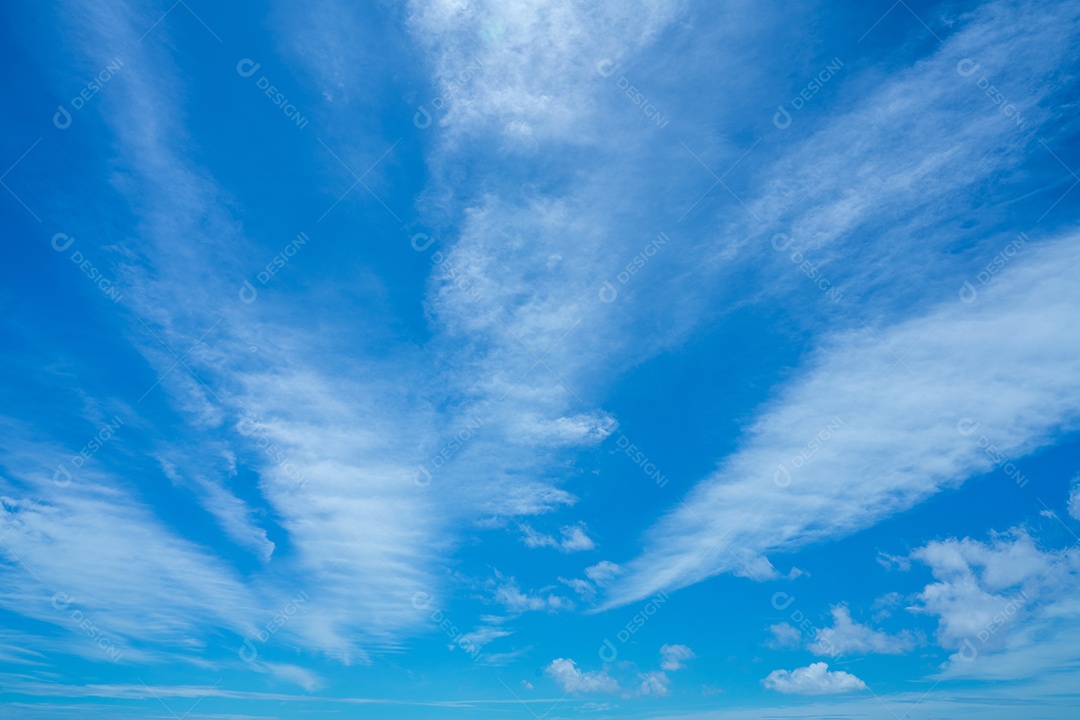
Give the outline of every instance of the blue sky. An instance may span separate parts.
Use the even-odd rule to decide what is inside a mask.
[[[7,718],[797,718],[1074,718],[1080,684],[1080,383],[1077,84],[1080,2],[776,2],[443,0],[352,3],[67,0],[4,6],[3,221],[0,334],[0,707]]]

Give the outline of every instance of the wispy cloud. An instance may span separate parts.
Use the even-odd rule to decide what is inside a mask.
[[[563,526],[560,530],[561,537],[557,538],[553,536],[537,532],[527,524],[520,525],[523,534],[522,539],[525,545],[530,548],[551,547],[564,553],[568,553],[591,550],[595,548],[595,542],[589,537],[584,522],[573,525]]]
[[[739,449],[650,532],[646,553],[627,565],[628,574],[615,585],[610,601],[623,604],[661,589],[684,586],[725,570],[761,579],[776,576],[763,554],[788,552],[809,543],[842,536],[914,504],[945,487],[953,487],[1010,459],[1020,457],[1044,443],[1053,429],[1075,426],[1080,410],[1075,402],[1080,380],[1069,358],[1080,349],[1080,338],[1060,332],[1056,318],[1080,311],[1080,296],[1071,276],[1080,259],[1073,235],[1031,250],[987,287],[974,304],[950,300],[913,319],[878,328],[867,327],[831,336],[814,355],[798,378],[761,412]],[[806,454],[802,450],[836,417],[844,423]]]

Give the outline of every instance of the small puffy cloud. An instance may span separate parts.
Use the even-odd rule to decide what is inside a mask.
[[[677,644],[670,645],[666,644],[661,647],[660,653],[661,655],[661,669],[668,671],[676,671],[686,666],[683,663],[696,657],[696,655],[688,646]]]
[[[255,669],[259,671],[265,671],[272,675],[279,680],[297,685],[310,692],[322,686],[323,682],[319,677],[307,670],[295,665],[283,663],[258,663]]]
[[[521,684],[522,688],[526,690],[531,690],[533,689],[533,685],[529,682],[525,680],[522,680],[520,684]]]
[[[816,695],[844,693],[867,689],[866,683],[852,674],[842,671],[829,671],[826,662],[818,662],[805,667],[790,671],[784,670],[774,670],[763,681],[765,687],[785,694]]]
[[[587,601],[591,600],[595,597],[596,589],[591,583],[586,580],[575,578],[569,578],[558,577],[559,581],[571,588],[583,599]]]
[[[517,613],[528,611],[556,611],[573,609],[574,603],[567,598],[543,590],[536,592],[523,592],[518,586],[515,579],[511,577],[500,584],[496,585],[494,591],[494,599],[504,605],[509,611]]]
[[[772,625],[767,628],[770,632],[772,636],[767,642],[768,646],[774,649],[789,648],[798,648],[801,643],[801,634],[795,627],[786,622],[783,622]]]
[[[562,540],[558,548],[564,552],[574,552],[578,551],[591,550],[595,548],[595,542],[586,534],[584,522],[571,526],[565,526],[561,528]]]
[[[909,571],[911,567],[911,563],[909,558],[902,556],[898,556],[879,551],[876,561],[887,570],[897,569],[901,571]]]
[[[832,606],[833,626],[819,631],[814,642],[808,648],[816,654],[834,657],[843,654],[902,654],[914,649],[915,642],[911,634],[906,631],[894,636],[854,622],[847,607],[843,605]]]
[[[524,523],[520,527],[523,533],[522,539],[526,546],[531,548],[544,547],[553,547],[561,552],[568,553],[595,549],[595,543],[587,534],[587,529],[583,521],[573,525],[563,526],[560,530],[561,538],[537,532],[530,526]]]
[[[640,676],[639,694],[646,696],[664,697],[670,693],[670,680],[664,672],[658,671],[651,671]]]
[[[609,692],[618,692],[620,688],[616,680],[603,671],[592,671],[584,672],[580,670],[572,659],[557,658],[544,668],[544,673],[555,680],[566,693]]]
[[[875,622],[879,622],[883,619],[891,617],[891,609],[899,606],[903,600],[902,596],[896,592],[890,592],[874,600],[870,608],[874,613],[873,618]]]
[[[875,599],[872,604],[871,609],[877,610],[896,607],[900,605],[903,599],[901,595],[897,592],[890,592]]]
[[[585,569],[585,573],[588,578],[598,585],[603,585],[610,581],[622,573],[622,568],[618,564],[605,560]]]

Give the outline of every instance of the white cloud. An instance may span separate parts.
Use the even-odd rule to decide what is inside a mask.
[[[765,687],[785,694],[814,695],[844,693],[867,689],[865,683],[854,675],[843,671],[829,671],[827,663],[817,662],[806,667],[798,668],[792,671],[776,670],[770,673],[763,681]]]
[[[121,1],[107,6],[84,1],[76,14],[88,57],[130,57],[115,95],[102,96],[102,110],[117,138],[117,161],[130,181],[120,189],[141,209],[139,255],[127,257],[120,276],[135,316],[144,317],[128,333],[162,381],[157,389],[186,422],[183,447],[228,446],[242,469],[257,473],[257,485],[243,501],[209,474],[185,479],[228,537],[274,566],[253,581],[262,597],[246,604],[243,619],[209,620],[205,626],[245,629],[247,621],[277,611],[297,582],[319,583],[306,611],[280,631],[302,647],[318,649],[344,661],[367,659],[365,648],[391,648],[425,621],[411,606],[412,595],[439,586],[433,570],[462,527],[485,518],[540,514],[576,500],[549,471],[555,453],[602,442],[614,422],[608,413],[582,406],[550,375],[523,377],[538,361],[512,333],[534,344],[570,327],[561,313],[539,334],[535,323],[518,323],[511,310],[502,326],[491,312],[480,313],[498,334],[483,337],[477,357],[462,359],[463,372],[433,372],[409,350],[394,358],[361,357],[328,341],[334,326],[358,332],[365,319],[334,320],[334,282],[319,282],[305,299],[328,309],[324,324],[298,309],[306,303],[263,292],[251,306],[236,301],[240,278],[251,277],[281,246],[258,245],[241,234],[242,223],[215,200],[227,194],[204,169],[190,161],[179,101],[183,85],[163,45],[139,42],[139,35],[157,19]],[[571,609],[572,601],[550,593],[525,593],[512,584],[500,590],[497,597],[514,611]],[[311,25],[321,32],[358,27],[347,7],[318,11]],[[473,305],[444,313],[433,346],[443,342],[476,311]],[[419,397],[475,396],[459,417],[443,415]],[[582,526],[567,526],[556,543],[565,552],[589,549],[593,544]],[[417,469],[453,446],[453,461],[440,466],[428,487],[417,487]],[[344,101],[351,92],[337,65],[328,69],[324,92]],[[274,558],[265,520],[272,517],[291,552]],[[139,546],[140,530],[116,527],[117,542]],[[484,420],[481,430],[461,441],[462,427],[474,417]],[[348,146],[339,150],[349,164],[372,159]],[[188,350],[181,369],[165,346]],[[200,602],[229,614],[235,602]],[[206,582],[207,587],[225,594],[226,582]],[[168,543],[144,543],[155,552]],[[517,12],[495,5],[491,13]],[[544,357],[552,364],[565,350]]]
[[[557,658],[544,668],[545,674],[552,678],[568,693],[617,692],[620,688],[616,680],[603,671],[581,671],[572,659]]]
[[[610,601],[619,605],[661,590],[681,587],[722,571],[770,578],[764,552],[785,551],[851,533],[920,502],[936,492],[993,469],[999,460],[983,448],[991,443],[1003,458],[1019,458],[1047,442],[1058,429],[1075,427],[1080,416],[1080,378],[1074,358],[1080,355],[1080,334],[1063,332],[1053,318],[1080,312],[1080,286],[1074,280],[1080,262],[1080,241],[1071,236],[1031,248],[980,290],[977,302],[968,305],[952,298],[917,317],[871,331],[861,327],[836,334],[825,341],[799,377],[767,405],[736,451],[648,533],[645,554],[627,565],[628,573],[615,587]],[[825,436],[810,459],[788,477],[779,469],[814,438]],[[843,425],[827,431],[832,418],[843,418]]]
[[[685,667],[685,662],[698,657],[688,646],[679,644],[665,644],[660,648],[661,662],[661,668],[666,671],[675,671]]]
[[[872,604],[872,609],[892,608],[898,606],[903,600],[902,596],[897,592],[889,592],[875,599]]]
[[[568,579],[569,578],[558,577],[559,581],[567,585],[586,601],[590,601],[595,597],[596,589],[594,585],[586,580],[574,578]]]
[[[554,612],[573,609],[574,603],[567,598],[557,595],[546,590],[523,592],[513,577],[502,579],[500,575],[493,583],[494,587],[494,599],[504,605],[510,612],[519,613],[529,611],[543,611]]]
[[[516,442],[530,444],[539,444],[554,447],[595,445],[607,438],[615,425],[614,419],[605,413],[595,412],[587,414],[580,414],[570,417],[560,417],[550,420],[537,416],[515,418],[514,424],[509,427],[509,435]]]
[[[1025,626],[1025,620],[1038,620],[1037,601],[1048,605],[1042,615],[1071,614],[1077,611],[1076,602],[1061,596],[1077,586],[1077,578],[1072,574],[1076,562],[1041,551],[1025,530],[1017,528],[1008,533],[996,535],[988,544],[968,539],[934,541],[917,549],[911,556],[929,566],[936,582],[923,587],[913,611],[937,616],[937,640],[943,648],[960,651],[959,660],[976,652],[985,655],[1008,647],[1010,636]]]
[[[895,568],[901,571],[909,571],[911,566],[909,558],[901,556],[896,556],[880,551],[879,552],[876,561],[886,569],[891,570]]]
[[[875,611],[873,616],[874,622],[879,622],[883,619],[889,618],[892,614],[891,609],[899,606],[903,601],[902,596],[897,592],[890,592],[875,599],[871,606],[871,610]]]
[[[291,664],[258,662],[253,665],[252,669],[259,671],[266,671],[278,679],[300,686],[306,691],[310,692],[317,689],[324,684],[323,680],[307,669]]]
[[[915,642],[910,632],[906,631],[894,636],[857,623],[852,620],[849,609],[843,604],[832,607],[833,625],[819,630],[814,641],[808,648],[816,654],[834,657],[846,654],[903,654],[915,648]]]
[[[238,636],[278,610],[296,591],[296,584],[319,585],[305,610],[279,631],[299,646],[320,650],[345,662],[366,660],[368,648],[393,648],[405,631],[420,627],[425,619],[411,607],[411,596],[438,585],[431,570],[460,504],[441,501],[439,496],[472,497],[469,490],[457,494],[449,477],[425,494],[415,483],[418,461],[435,456],[449,440],[431,426],[432,413],[424,403],[405,398],[375,367],[339,351],[328,364],[310,320],[264,292],[252,306],[239,302],[239,280],[253,275],[295,232],[258,248],[240,233],[241,223],[215,199],[228,195],[203,168],[190,161],[179,101],[184,93],[166,44],[138,41],[158,17],[125,3],[75,3],[76,31],[88,57],[125,57],[124,80],[98,106],[116,134],[117,161],[126,180],[116,188],[141,210],[138,254],[127,255],[118,279],[130,309],[127,333],[161,381],[152,391],[173,407],[179,447],[217,448],[224,442],[258,481],[245,498],[274,519],[290,547],[289,556],[249,581],[258,597],[247,602]],[[270,558],[271,544],[246,504],[214,482],[192,481],[200,499],[229,537],[263,558]],[[143,548],[155,570],[137,574],[156,592],[187,593],[163,580],[175,563],[166,543],[141,536],[147,524],[131,522],[107,530],[120,545]],[[491,501],[484,510],[549,507],[571,498],[548,483],[519,483],[504,495],[479,490]],[[105,605],[139,618],[143,614],[123,598],[107,599],[110,580],[99,583],[97,593]],[[217,620],[188,628],[189,637],[239,624]],[[203,599],[191,605],[230,614],[233,601]],[[226,592],[224,583],[207,581],[203,593]],[[259,423],[258,433],[246,433],[238,424],[249,419]],[[434,447],[420,447],[405,438],[418,436]],[[166,614],[172,603],[146,602]],[[178,612],[176,621],[191,624],[190,613]],[[136,571],[116,570],[122,578]],[[166,22],[154,32],[168,33]],[[470,516],[482,505],[473,501]]]
[[[478,649],[498,639],[512,635],[513,631],[503,627],[504,618],[487,616],[487,622],[468,633],[463,634],[458,639],[461,647]],[[450,645],[451,649],[458,647],[458,641]]]
[[[573,525],[563,526],[560,530],[561,538],[556,538],[550,535],[537,532],[527,524],[523,523],[519,526],[523,533],[523,541],[527,547],[533,548],[544,547],[553,547],[561,552],[566,553],[591,550],[595,548],[595,543],[587,534],[587,529],[584,522],[580,522]]]
[[[619,575],[622,571],[621,567],[615,563],[605,560],[585,569],[585,573],[588,578],[599,585],[603,585],[609,582]]]
[[[767,642],[768,646],[775,649],[790,649],[797,648],[801,645],[802,637],[798,629],[786,622],[782,622],[767,627],[772,636]]]
[[[265,529],[259,526],[254,516],[254,510],[228,489],[221,480],[215,482],[207,477],[213,468],[201,469],[191,474],[182,472],[174,461],[163,457],[158,458],[167,477],[175,483],[193,489],[205,509],[213,515],[223,530],[234,542],[256,555],[264,563],[269,562],[275,548],[274,543],[269,540]]]
[[[988,542],[955,538],[931,542],[913,552],[911,557],[928,565],[936,581],[924,587],[911,611],[937,617],[936,639],[943,648],[956,651],[942,668],[944,677],[970,677],[1001,680],[1039,677],[1080,661],[1079,603],[1075,600],[1080,590],[1080,559],[1074,549],[1042,551],[1024,528],[1014,528],[1007,533],[994,534]]]
[[[647,696],[662,697],[670,694],[670,680],[664,672],[658,671],[650,671],[639,676],[640,684],[637,691],[642,695]]]
[[[1053,682],[1022,688],[1025,694],[1020,698],[1016,684],[986,687],[976,696],[958,697],[954,691],[938,688],[890,694],[874,697],[868,694],[784,704],[772,707],[752,706],[743,708],[727,702],[722,709],[694,714],[700,720],[759,720],[763,717],[803,720],[808,717],[832,717],[841,712],[850,717],[879,717],[883,711],[882,700],[890,707],[918,707],[919,711],[931,717],[951,717],[960,713],[989,720],[1015,720],[1017,699],[1037,701],[1047,720],[1073,720],[1075,713],[1075,675],[1065,675],[1065,682]],[[7,691],[34,698],[108,698],[157,702],[155,698],[185,698],[190,704],[202,697],[247,702],[261,702],[299,705],[319,701],[346,708],[382,706],[415,706],[415,701],[371,697],[294,695],[278,692],[257,692],[230,690],[209,685],[92,684],[86,685],[20,680],[4,683]],[[610,712],[615,708],[603,703],[581,702],[583,708]],[[433,701],[442,705],[457,706],[469,700],[457,696]],[[723,693],[722,688],[702,687],[703,696]],[[511,697],[502,701],[506,706],[518,705],[520,701]],[[523,681],[522,687],[528,689],[529,681]]]
[[[467,6],[453,0],[413,1],[411,22],[416,38],[430,48],[434,59],[437,90],[448,99],[441,113],[430,107],[440,125],[464,132],[493,131],[519,144],[556,138],[569,140],[589,126],[595,101],[591,98],[596,79],[594,68],[601,59],[635,52],[672,19],[681,2],[674,0],[649,0],[632,8],[614,0],[602,0],[584,7],[548,0],[536,2],[480,0]]]
[[[100,630],[104,644],[70,642],[63,649],[98,661],[111,661],[101,648],[113,647],[127,660],[145,662],[163,659],[162,653],[144,650],[145,644],[168,644],[175,658],[194,657],[202,645],[191,640],[203,626],[220,627],[242,636],[255,632],[262,616],[257,608],[278,604],[276,593],[246,584],[228,565],[201,546],[178,535],[132,494],[128,480],[86,464],[65,488],[52,483],[54,467],[42,461],[66,456],[62,448],[24,439],[17,425],[0,420],[7,443],[0,460],[7,472],[0,485],[5,532],[3,544],[18,561],[1,567],[4,589],[0,602],[7,609],[65,628],[86,618]]]
[[[618,680],[604,671],[582,672],[573,660],[558,658],[544,669],[545,674],[555,679],[566,692],[615,692],[621,689]],[[660,649],[661,669],[638,673],[636,681],[636,694],[640,696],[664,697],[671,693],[671,680],[665,671],[675,671],[685,667],[684,663],[697,656],[686,645],[665,645]]]
[[[607,585],[623,571],[617,564],[605,560],[585,569],[585,573],[589,580],[579,579],[569,579],[560,577],[559,580],[570,587],[585,600],[592,601],[595,597],[598,587],[603,587]]]
[[[309,474],[308,495],[291,491],[291,478],[272,462],[255,454],[262,495],[277,512],[296,554],[280,576],[321,578],[319,608],[289,627],[308,644],[349,657],[349,650],[371,639],[386,643],[416,621],[408,611],[410,592],[433,585],[431,570],[459,523],[484,515],[536,514],[575,502],[572,494],[547,481],[523,480],[528,470],[551,463],[546,449],[602,441],[608,417],[601,411],[582,407],[543,369],[514,386],[536,361],[507,330],[511,329],[542,354],[594,306],[597,254],[610,255],[614,229],[579,213],[580,206],[547,198],[522,201],[502,197],[467,204],[460,244],[446,254],[461,262],[485,294],[485,304],[467,306],[442,280],[433,279],[430,309],[449,338],[459,329],[480,327],[478,371],[450,378],[454,387],[488,392],[474,408],[514,432],[474,441],[436,481],[425,496],[398,493],[413,480],[416,463],[441,449],[408,447],[400,437],[437,437],[447,421],[399,394],[399,387],[427,387],[424,375],[384,383],[338,382],[344,377],[366,378],[386,369],[335,355],[324,365],[312,360],[318,337],[289,328],[285,310],[267,297],[249,314],[234,313],[221,327],[225,339],[212,350],[197,349],[189,359],[197,368],[214,370],[210,381],[224,402],[216,403],[198,382],[181,373],[164,384],[172,402],[192,414],[193,424],[216,430],[223,421],[251,413],[265,424],[269,441]],[[445,124],[467,132],[494,129],[508,139],[561,138],[576,142],[590,105],[580,92],[566,92],[565,80],[608,52],[632,52],[665,25],[675,4],[654,3],[644,15],[611,1],[595,11],[492,2],[462,27],[453,2],[412,5],[417,34],[431,43],[438,78],[449,80],[477,53],[481,68],[473,85],[453,100]],[[173,345],[187,348],[206,327],[199,324],[235,288],[221,279],[243,276],[250,253],[222,254],[216,247],[241,247],[233,218],[207,212],[224,193],[182,158],[182,113],[165,101],[181,84],[144,53],[131,62],[130,95],[110,109],[133,177],[154,190],[138,202],[161,210],[144,219],[152,271],[133,280],[139,305]],[[764,503],[788,524],[771,537],[739,531],[737,572],[770,576],[771,568],[761,552],[830,536],[783,499]],[[556,348],[546,360],[576,389],[579,371],[606,354],[624,361],[625,348],[609,341],[612,334],[598,331],[572,349]],[[894,442],[879,442],[876,435],[888,435],[891,417],[874,417],[863,440],[874,446],[867,465],[920,437],[917,414]],[[811,518],[827,516],[828,503],[840,500],[839,533],[874,519],[860,517],[857,486],[851,494],[811,499]],[[818,418],[808,411],[777,419],[772,448],[786,450],[802,430],[816,431]],[[566,607],[569,600],[523,592],[511,583],[502,598],[521,610]],[[808,232],[844,224],[836,206],[814,200],[812,213],[797,219]],[[126,7],[100,11],[98,34],[109,42],[130,30]],[[915,173],[883,172],[866,162],[866,171],[915,185],[946,167],[943,157]],[[678,572],[660,577],[666,588],[689,566],[677,552],[650,567],[632,566],[631,596],[640,575],[671,560]],[[898,501],[882,503],[885,513],[937,488],[893,483]],[[555,254],[568,259],[547,272],[567,272],[557,281],[538,280],[530,274]],[[245,537],[256,552],[268,554],[257,526],[233,526],[233,538]],[[342,68],[363,65],[336,60],[328,71],[330,90],[348,79]],[[336,12],[320,13],[320,27],[350,32],[357,24],[340,22]],[[893,362],[854,343],[854,350],[872,369]],[[735,481],[733,497],[743,511],[757,496]],[[234,363],[254,344],[273,362]],[[807,394],[832,392],[819,365]],[[512,263],[495,248],[508,236],[522,256]],[[864,467],[839,462],[832,467],[841,483],[845,472],[860,478]],[[711,539],[678,537],[673,542],[704,551]],[[226,241],[194,245],[177,240],[192,237],[230,238]],[[521,248],[523,238],[535,239],[539,264]],[[887,339],[913,343],[922,326]],[[730,519],[721,512],[702,512],[708,522]],[[232,507],[218,518],[241,518],[242,508]],[[152,361],[162,371],[174,361],[165,355]],[[826,183],[804,183],[840,197]],[[519,450],[531,443],[547,443],[534,453]],[[795,397],[805,411],[817,398]],[[118,538],[124,542],[143,539],[133,531]],[[500,409],[492,401],[513,390]],[[223,582],[213,588],[227,595],[231,583]],[[886,388],[903,399],[909,388]],[[568,301],[588,291],[589,303]],[[851,177],[829,166],[825,175]],[[612,173],[601,172],[607,194]],[[173,226],[171,218],[190,218],[192,222]],[[858,199],[861,206],[873,205],[874,196]],[[758,472],[753,462],[736,471]],[[724,569],[709,561],[707,573]],[[490,42],[477,41],[478,28]]]

